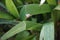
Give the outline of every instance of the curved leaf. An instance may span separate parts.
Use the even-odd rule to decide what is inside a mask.
[[[4,40],[9,38],[20,32],[24,31],[25,30],[33,30],[40,31],[41,30],[42,24],[40,24],[33,22],[29,21],[31,22],[27,21],[28,22],[22,21],[24,22],[21,22],[15,26],[6,33],[1,37],[1,40]]]
[[[5,40],[11,37],[20,32],[24,31],[26,29],[26,25],[24,21],[22,22],[21,22],[15,26],[6,33],[1,37],[1,40]]]
[[[51,10],[48,4],[46,4],[39,6],[39,4],[30,4],[28,5],[24,5],[22,9],[21,8],[20,17],[21,20],[26,20],[26,14],[35,15],[40,14],[44,14],[50,12],[51,12]]]
[[[31,21],[26,21],[26,28],[27,30],[31,30],[40,31],[42,27],[42,24],[33,22]]]
[[[6,4],[6,6],[8,10],[11,14],[17,18],[18,17],[19,17],[18,11],[14,4],[12,0],[5,0]]]
[[[45,23],[43,26],[42,31],[41,29],[40,40],[44,40],[42,39],[47,40],[54,40],[54,23],[52,22],[48,22],[50,23]]]

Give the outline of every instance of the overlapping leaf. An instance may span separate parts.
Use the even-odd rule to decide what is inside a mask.
[[[24,40],[30,35],[28,31],[23,31],[18,34],[16,36],[15,40]]]
[[[25,14],[29,14],[33,15],[46,13],[51,11],[51,10],[48,4],[45,4],[41,6],[38,5],[40,4],[31,4],[27,5],[23,5],[25,6],[22,8],[21,14],[23,10]]]
[[[15,26],[6,33],[1,37],[1,40],[5,40],[11,37],[20,32],[24,31],[26,29],[26,25],[24,21],[22,22],[21,22]]]
[[[29,22],[22,21],[24,22],[21,22],[15,26],[2,36],[1,39],[4,40],[9,38],[20,32],[24,31],[25,30],[33,30],[40,31],[41,30],[42,24],[40,24],[32,22],[27,21]]]
[[[39,4],[30,4],[28,5],[24,5],[22,9],[21,8],[20,17],[21,20],[26,20],[26,14],[35,15],[40,14],[44,14],[50,12],[51,12],[51,10],[48,4],[46,4],[39,6]]]
[[[8,10],[11,14],[17,18],[18,17],[19,17],[18,11],[16,7],[13,2],[13,0],[5,0],[6,4],[6,6]]]

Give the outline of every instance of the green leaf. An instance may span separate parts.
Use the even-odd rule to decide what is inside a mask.
[[[21,4],[19,5],[23,4],[21,0],[16,0],[18,4]]]
[[[21,22],[15,26],[6,33],[1,37],[1,40],[5,40],[15,35],[16,34],[25,30],[33,30],[40,31],[42,26],[42,24],[40,24],[33,22],[29,21],[31,22],[27,21],[28,22],[22,21],[24,22]]]
[[[60,20],[60,5],[56,6],[58,7],[55,7],[52,13],[53,20],[55,21],[55,22]]]
[[[47,0],[48,4],[53,5],[57,5],[57,1],[55,0]]]
[[[32,0],[25,0],[26,3],[31,3]]]
[[[1,37],[1,40],[5,40],[11,37],[20,32],[24,31],[26,29],[26,25],[24,21],[22,22],[21,22],[15,26],[6,33]]]
[[[27,30],[31,30],[40,31],[42,27],[42,24],[33,22],[31,21],[26,21],[26,28]]]
[[[56,22],[60,20],[60,11],[58,10],[54,10],[52,13],[52,18],[54,22]]]
[[[40,40],[44,40],[42,39],[47,40],[54,40],[54,23],[53,22],[49,22],[44,24],[40,34]]]
[[[57,7],[56,6],[54,10],[60,10],[60,6],[59,4]]]
[[[44,4],[40,6],[38,5],[40,4],[31,4],[27,5],[24,5],[22,9],[21,8],[20,17],[21,20],[26,20],[26,14],[35,15],[40,14],[44,14],[50,12],[51,12],[51,10],[48,4]]]
[[[35,35],[30,35],[28,31],[22,31],[24,32],[20,32],[16,37],[15,40],[35,40],[36,39]]]
[[[24,40],[36,40],[36,36],[35,35],[31,35],[29,36]]]
[[[0,12],[0,18],[3,19],[14,19],[12,16],[7,13],[5,13],[1,11]]]
[[[43,26],[40,33],[40,37],[39,40],[43,40],[44,38],[44,27]]]
[[[21,33],[17,34],[15,40],[26,40],[24,39],[28,38],[29,34],[30,35],[28,31],[22,31],[24,32],[19,32]]]
[[[11,14],[17,18],[18,17],[19,17],[18,11],[12,0],[5,0],[6,4],[6,6],[8,10]]]
[[[23,5],[25,6],[21,9],[25,12],[25,14],[29,14],[33,15],[46,13],[51,11],[49,5],[47,4],[45,4],[41,6],[38,5],[40,4],[31,4],[27,5]],[[24,10],[25,10],[26,11],[24,11]]]

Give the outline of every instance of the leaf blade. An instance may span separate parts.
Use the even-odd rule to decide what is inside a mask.
[[[13,16],[18,17],[19,17],[18,11],[12,0],[5,0],[6,4],[6,6],[8,10]]]
[[[52,11],[51,10],[51,9],[49,5],[47,4],[46,4],[39,6],[39,4],[31,4],[27,5],[24,5],[20,12],[20,19],[22,20],[26,20],[26,14],[35,15],[40,14],[44,14]],[[23,13],[23,11],[24,11],[24,12]]]
[[[45,23],[43,26],[40,36],[41,39],[39,40],[44,40],[42,39],[47,40],[54,40],[54,23],[52,22],[48,22],[50,23]],[[43,35],[43,36],[42,37],[42,35]]]
[[[26,30],[29,30],[40,31],[42,27],[42,24],[30,21],[26,21]]]
[[[11,37],[20,32],[24,31],[26,29],[26,25],[24,21],[22,22],[21,22],[15,26],[6,33],[1,37],[1,40],[5,40]],[[22,26],[22,24],[23,24],[23,25]]]

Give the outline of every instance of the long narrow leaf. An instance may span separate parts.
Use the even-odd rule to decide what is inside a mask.
[[[21,22],[15,26],[6,33],[1,37],[1,40],[5,40],[11,37],[20,32],[24,31],[26,29],[26,25],[24,21],[22,22]]]
[[[8,10],[13,16],[18,17],[19,17],[18,11],[15,5],[14,6],[13,0],[5,0],[6,4],[6,6]]]
[[[44,40],[42,39],[47,40],[54,40],[54,23],[52,22],[48,22],[50,23],[45,23],[43,26],[40,36],[40,40]]]
[[[24,21],[22,22],[21,22],[15,26],[6,33],[1,37],[1,40],[5,40],[9,38],[22,31],[27,30],[33,30],[40,31],[42,26],[42,24],[40,24],[33,22],[28,22],[30,21],[26,22]]]
[[[21,20],[25,20],[26,18],[26,14],[35,15],[40,14],[44,14],[50,12],[51,12],[51,10],[48,4],[46,4],[39,6],[39,4],[30,4],[28,5],[24,5],[22,9],[21,8],[20,18]]]

